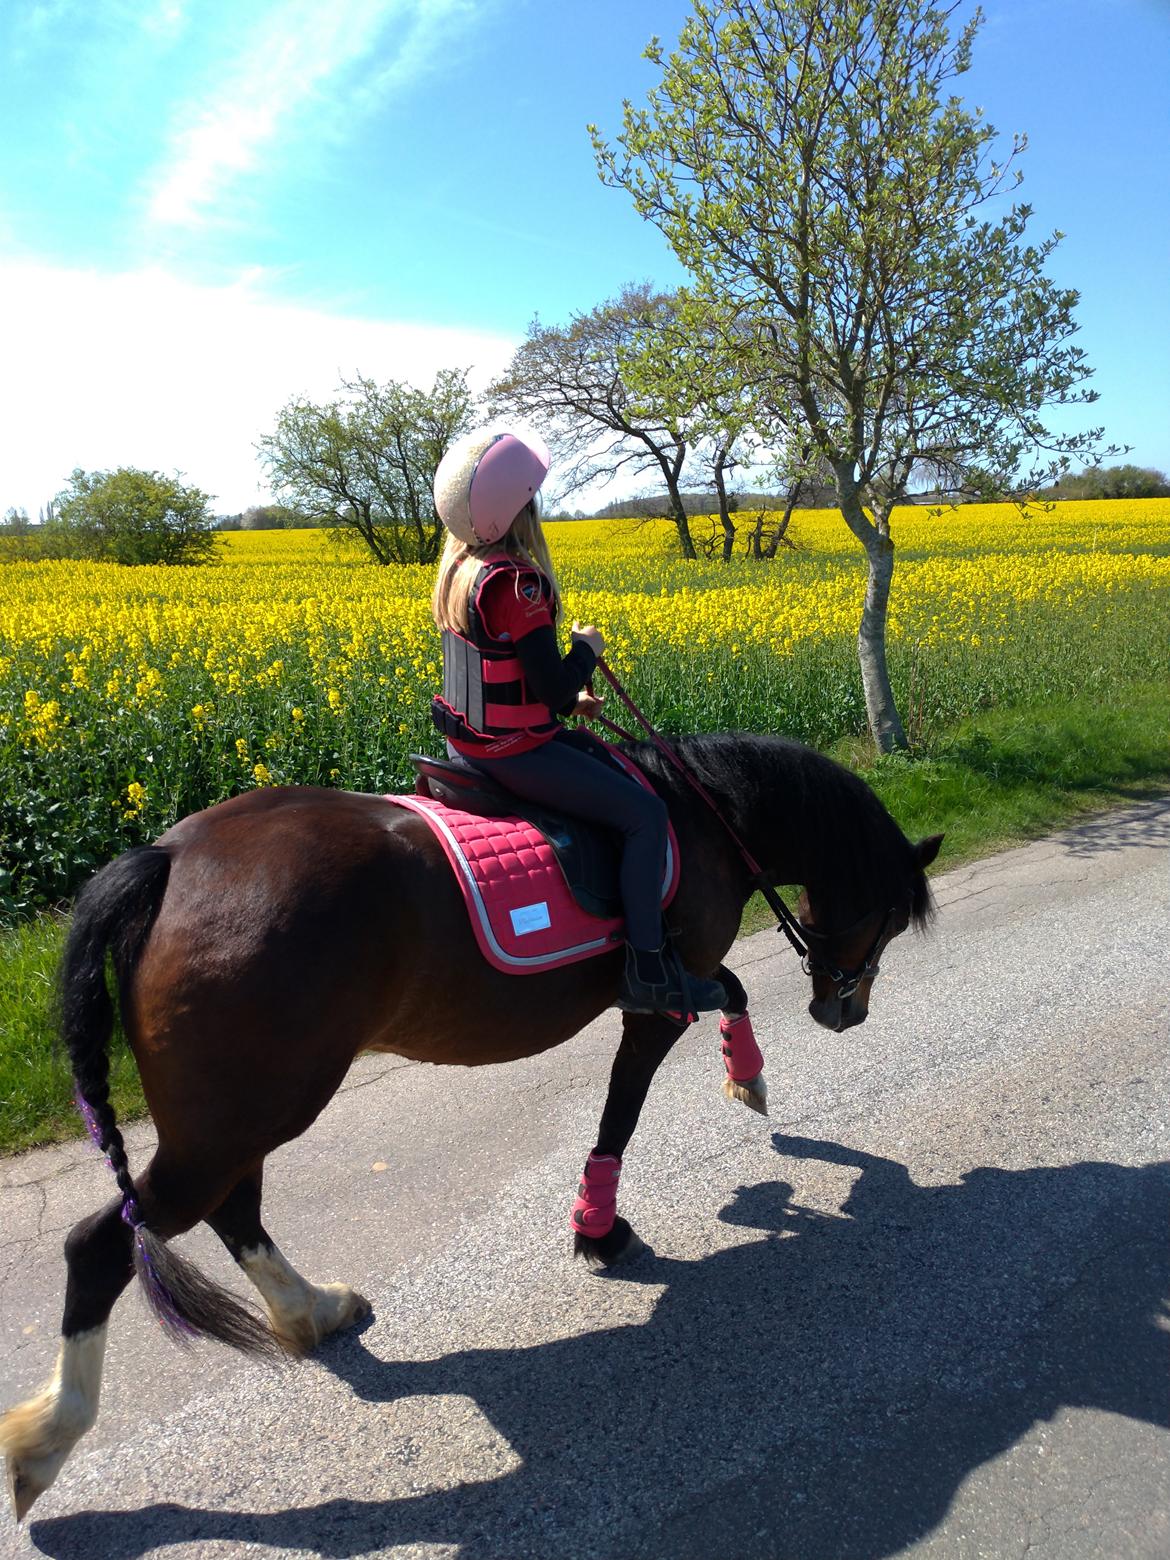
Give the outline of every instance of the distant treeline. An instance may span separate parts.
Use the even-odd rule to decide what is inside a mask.
[[[217,529],[224,531],[321,528],[333,523],[329,520],[306,515],[289,506],[276,504],[252,506],[238,514],[216,516]]]
[[[1035,496],[1048,501],[1152,497],[1170,497],[1170,479],[1159,470],[1131,465],[1092,468],[1070,475]],[[305,515],[286,505],[255,505],[239,514],[216,517],[217,528],[223,531],[320,528],[331,522]],[[545,518],[560,521],[624,518],[670,518],[672,511],[669,496],[665,494],[616,499],[599,508],[549,511]],[[784,511],[789,503],[787,494],[741,492],[729,495],[729,509],[732,514]],[[836,508],[837,499],[834,487],[809,483],[803,485],[797,507],[813,509]],[[713,493],[700,491],[681,494],[687,516],[709,515],[718,511],[718,501]],[[934,491],[907,495],[910,501],[921,504],[951,503],[949,496]]]
[[[1035,495],[1045,501],[1170,497],[1170,480],[1161,470],[1130,465],[1093,467],[1066,477]],[[24,557],[50,556],[43,546],[56,526],[59,499],[44,508],[35,522],[22,510],[10,509],[0,520],[0,561]],[[287,504],[254,505],[238,513],[211,517],[211,528],[221,531],[324,528],[336,523],[335,519],[308,515]],[[669,518],[673,512],[666,493],[614,500],[600,508],[552,511],[546,518],[559,521],[619,518]],[[729,495],[729,512],[743,516],[786,510],[790,500],[787,494],[741,492]],[[832,487],[806,482],[798,497],[799,508],[835,508],[837,500]],[[687,516],[713,515],[719,506],[713,493],[700,491],[681,494]],[[938,491],[906,495],[917,504],[948,504],[952,499]]]
[[[1170,481],[1162,471],[1129,464],[1108,467],[1102,466],[1089,468],[1078,474],[1069,474],[1037,496],[1051,500],[1078,500],[1161,497],[1170,496]]]
[[[1064,477],[1061,481],[1037,493],[1038,499],[1051,501],[1159,497],[1170,497],[1170,480],[1161,470],[1131,465],[1092,468]],[[618,499],[596,510],[563,512],[548,516],[557,520],[670,517],[672,511],[667,494]],[[741,492],[729,495],[729,510],[733,513],[785,510],[790,502],[787,494]],[[834,486],[809,482],[803,484],[798,499],[799,508],[836,508],[838,500]],[[711,492],[689,492],[681,495],[687,516],[708,515],[718,511],[718,501]],[[920,504],[952,503],[952,498],[945,493],[931,491],[907,494],[908,501]]]
[[[669,496],[664,493],[634,498],[617,499],[602,507],[589,511],[559,512],[548,517],[557,520],[670,517],[673,512]],[[788,498],[785,494],[741,493],[728,494],[728,506],[731,513],[783,510],[788,507]],[[709,491],[683,492],[681,498],[687,516],[709,515],[718,512],[719,505],[716,495]],[[835,492],[827,486],[806,484],[800,495],[800,507],[809,508],[835,507]]]

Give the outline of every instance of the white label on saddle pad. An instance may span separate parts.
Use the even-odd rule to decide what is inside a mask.
[[[547,902],[541,902],[519,907],[510,911],[510,917],[514,934],[518,936],[550,928],[551,920]]]

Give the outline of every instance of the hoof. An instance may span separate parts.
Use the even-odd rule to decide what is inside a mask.
[[[7,1485],[16,1523],[20,1524],[36,1499],[44,1491],[32,1479],[19,1460],[9,1456],[6,1460]]]
[[[763,1072],[747,1082],[737,1082],[726,1076],[722,1086],[722,1092],[728,1100],[741,1102],[763,1116],[767,1117],[767,1087]]]
[[[273,1333],[286,1352],[297,1357],[307,1355],[327,1336],[357,1323],[372,1313],[372,1306],[366,1298],[346,1285],[335,1283],[312,1287],[314,1299],[310,1308],[304,1312],[276,1314],[270,1310],[270,1319]]]
[[[350,1327],[372,1314],[372,1304],[362,1295],[342,1283],[320,1286],[331,1303],[322,1330],[322,1336]]]
[[[55,1481],[76,1437],[64,1440],[54,1435],[51,1418],[52,1399],[43,1395],[11,1411],[0,1420],[0,1444],[5,1452],[7,1484],[16,1522],[21,1523],[34,1503]]]
[[[611,1230],[603,1237],[589,1237],[574,1233],[574,1255],[583,1258],[589,1266],[596,1268],[609,1268],[630,1262],[648,1249],[624,1218],[618,1215]]]

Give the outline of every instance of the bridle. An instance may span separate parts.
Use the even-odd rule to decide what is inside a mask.
[[[813,941],[827,942],[835,939],[807,926],[791,913],[779,898],[771,893],[762,883],[760,889],[779,921],[776,930],[784,933],[800,958],[804,973],[810,977],[821,974],[837,985],[836,998],[842,1002],[852,996],[864,981],[876,979],[880,971],[880,957],[887,929],[894,912],[892,907],[887,910],[862,962],[850,970],[844,970],[818,956],[812,947]]]
[[[630,697],[603,658],[598,658],[597,667],[625,707],[641,725],[649,738],[700,797],[722,825],[747,867],[753,882],[777,919],[776,931],[784,934],[800,959],[803,970],[810,978],[821,974],[837,985],[836,998],[843,1002],[853,995],[864,981],[875,979],[880,972],[879,958],[894,909],[888,908],[862,962],[851,969],[842,969],[816,952],[814,944],[827,943],[847,934],[824,934],[808,926],[790,911],[776,892],[768,876],[723,814],[715,800],[670,745],[656,730]],[[598,722],[625,740],[634,741],[638,739],[603,715],[597,715]]]

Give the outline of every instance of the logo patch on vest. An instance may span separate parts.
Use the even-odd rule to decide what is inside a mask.
[[[539,601],[541,594],[539,583],[535,581],[530,580],[520,585],[520,591],[523,597],[532,604]]]
[[[535,903],[515,908],[509,911],[513,932],[517,936],[551,928],[551,919],[547,900]]]

